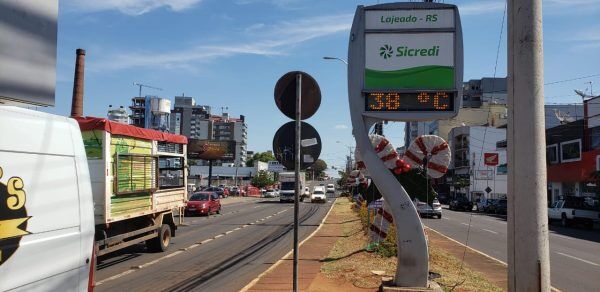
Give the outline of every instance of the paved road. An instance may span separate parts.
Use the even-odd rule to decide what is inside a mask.
[[[563,291],[600,291],[600,230],[586,230],[571,228],[564,228],[551,225],[550,230],[551,281],[553,286]],[[442,219],[423,219],[425,225],[437,231],[462,243],[466,243],[468,233],[468,246],[480,251],[504,262],[507,262],[507,226],[505,218],[482,214],[444,210]]]
[[[181,227],[173,240],[169,251],[162,253],[147,253],[143,246],[136,246],[119,253],[108,255],[99,262],[96,278],[98,291],[238,291],[292,249],[293,203],[279,203],[277,199],[260,199],[256,198],[223,206],[222,215],[207,217],[196,217],[186,218],[187,226]],[[330,208],[334,195],[330,194],[329,202],[325,204],[300,203],[301,228],[299,232],[301,240],[314,231]]]

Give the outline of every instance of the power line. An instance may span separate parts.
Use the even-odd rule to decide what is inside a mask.
[[[594,74],[590,75],[584,76],[568,79],[555,81],[543,84],[545,85],[549,85],[561,83],[578,80],[594,77],[596,77],[600,76],[600,74]]]

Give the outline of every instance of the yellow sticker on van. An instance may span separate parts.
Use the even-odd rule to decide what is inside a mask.
[[[28,215],[25,207],[26,197],[25,186],[23,180],[19,177],[10,177],[5,185],[1,180],[0,183],[0,265],[7,261],[16,251],[19,247],[22,236],[31,233],[27,231],[27,221],[32,217]],[[3,176],[3,171],[0,166],[0,180]]]

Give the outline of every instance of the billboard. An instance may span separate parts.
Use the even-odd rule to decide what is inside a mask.
[[[236,146],[235,141],[231,140],[227,140],[223,141],[219,140],[207,140],[189,139],[188,144],[187,153],[189,158],[206,160],[234,160],[236,156],[235,157],[235,152]]]
[[[358,110],[363,117],[378,120],[407,121],[426,121],[451,118],[457,115],[462,102],[463,58],[463,47],[461,21],[457,7],[449,4],[408,2],[410,3],[389,3],[371,6],[359,6],[356,12],[352,28],[348,54],[349,86],[349,98],[351,105],[351,112]]]
[[[6,0],[0,2],[0,19],[2,23],[0,27],[0,104],[13,105],[19,105],[26,104],[44,106],[54,106],[55,100],[57,33],[58,0]]]

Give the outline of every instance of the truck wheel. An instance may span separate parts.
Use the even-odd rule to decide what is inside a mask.
[[[163,252],[167,250],[170,243],[171,237],[171,227],[167,224],[163,224],[159,230],[158,236],[155,238],[146,241],[147,248],[151,251],[156,252]]]
[[[566,214],[563,213],[561,216],[561,226],[563,227],[567,227],[568,223],[568,218],[567,220]]]

